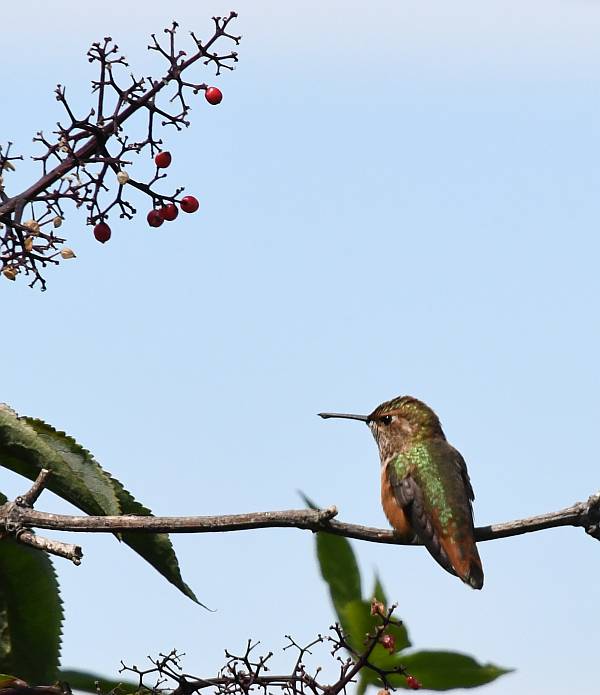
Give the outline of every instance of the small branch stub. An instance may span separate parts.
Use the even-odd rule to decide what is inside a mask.
[[[46,538],[36,535],[28,526],[23,523],[22,516],[24,510],[30,510],[43,491],[51,474],[49,470],[43,468],[28,492],[16,498],[15,502],[9,502],[0,508],[0,520],[4,522],[4,532],[0,537],[12,537],[18,542],[54,555],[71,560],[75,565],[79,565],[83,556],[83,552],[80,546]]]

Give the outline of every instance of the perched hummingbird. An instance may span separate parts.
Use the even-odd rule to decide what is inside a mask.
[[[336,413],[319,413],[321,418],[343,418],[363,421],[368,425],[378,445],[381,463],[381,500],[386,517],[397,533],[407,539],[417,536],[433,557],[443,568],[475,589],[482,589],[484,577],[482,566],[475,542],[472,503],[474,496],[465,461],[460,453],[447,442],[438,417],[426,404],[410,396],[402,396],[381,404],[369,415],[360,415]]]

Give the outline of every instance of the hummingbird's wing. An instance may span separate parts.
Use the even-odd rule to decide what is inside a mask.
[[[408,517],[413,530],[432,556],[445,570],[454,575],[456,574],[448,557],[441,544],[431,519],[426,510],[422,490],[412,475],[408,474],[400,478],[394,465],[388,467],[389,480],[397,502]]]
[[[403,509],[418,536],[432,556],[442,567],[475,588],[483,586],[483,571],[474,539],[472,501],[474,496],[464,459],[444,438],[434,438],[413,445],[388,464],[388,475],[391,487],[398,503]]]
[[[475,497],[465,461],[460,452],[450,445],[451,444],[446,443],[449,448],[454,454],[452,461],[459,469],[465,487],[467,491],[469,502],[474,501]],[[472,504],[471,506],[471,517],[472,515]]]

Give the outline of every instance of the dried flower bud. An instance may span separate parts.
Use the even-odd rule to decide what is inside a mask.
[[[127,183],[129,179],[129,176],[127,172],[123,170],[120,170],[117,174],[117,179],[119,183],[119,184],[123,185]]]
[[[379,601],[375,598],[373,598],[371,603],[371,607],[370,611],[371,615],[381,615],[381,616],[385,615],[385,607],[383,603]]]
[[[39,235],[40,230],[40,226],[38,222],[36,220],[32,219],[24,223],[24,226],[29,229],[32,234],[36,236]]]
[[[58,228],[62,225],[63,219],[61,216],[55,216],[53,220],[53,224],[54,228]]]
[[[76,258],[76,256],[72,249],[66,247],[62,249],[61,248],[60,254],[63,259],[69,259]]]
[[[2,272],[5,277],[10,280],[15,281],[17,273],[17,269],[13,267],[6,267]]]
[[[15,171],[15,167],[10,160],[6,160],[3,165],[3,169],[14,171]]]
[[[32,251],[33,247],[33,236],[27,236],[24,241],[24,247],[25,251],[30,252]]]

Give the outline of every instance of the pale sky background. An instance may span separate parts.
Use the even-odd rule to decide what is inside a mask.
[[[326,409],[369,412],[377,403],[402,393],[421,397],[438,411],[448,437],[465,455],[476,492],[476,522],[483,524],[553,511],[597,491],[600,205],[600,5],[592,1],[450,2],[255,2],[239,2],[239,69],[218,79],[197,71],[198,81],[216,82],[226,95],[217,109],[199,99],[186,133],[165,133],[174,159],[169,178],[200,198],[202,211],[151,231],[141,213],[133,223],[113,221],[113,239],[103,247],[92,239],[82,211],[68,210],[64,231],[79,257],[48,273],[49,291],[30,291],[24,282],[2,283],[2,400],[73,434],[145,504],[159,514],[213,514],[300,507],[299,488],[324,505],[337,504],[343,521],[386,526],[379,502],[378,456],[371,434],[357,423],[320,421],[314,414]],[[63,664],[115,675],[121,659],[132,664],[175,646],[187,653],[185,669],[207,677],[221,665],[224,647],[237,650],[249,636],[278,651],[287,633],[306,641],[328,627],[334,616],[315,562],[311,534],[292,530],[262,531],[174,538],[185,578],[216,614],[197,608],[113,537],[79,536],[86,555],[80,569],[58,561],[66,610]],[[600,544],[571,527],[480,545],[487,585],[475,593],[441,570],[423,550],[354,543],[369,588],[376,568],[418,648],[451,648],[518,670],[482,690],[490,695],[597,693],[597,664]],[[232,9],[218,2],[125,3],[23,2],[3,6],[1,136],[30,156],[35,130],[50,130],[61,114],[51,91],[61,81],[84,113],[89,105],[88,82],[95,74],[83,55],[91,42],[112,34],[127,55],[134,71],[156,74],[157,59],[144,53],[149,36],[176,18],[184,29],[207,35],[210,15]],[[38,172],[30,163],[11,176],[15,192]],[[24,491],[17,477],[4,471],[0,488],[9,495]],[[66,509],[46,492],[39,509]],[[284,670],[290,658],[278,653],[276,670]]]

